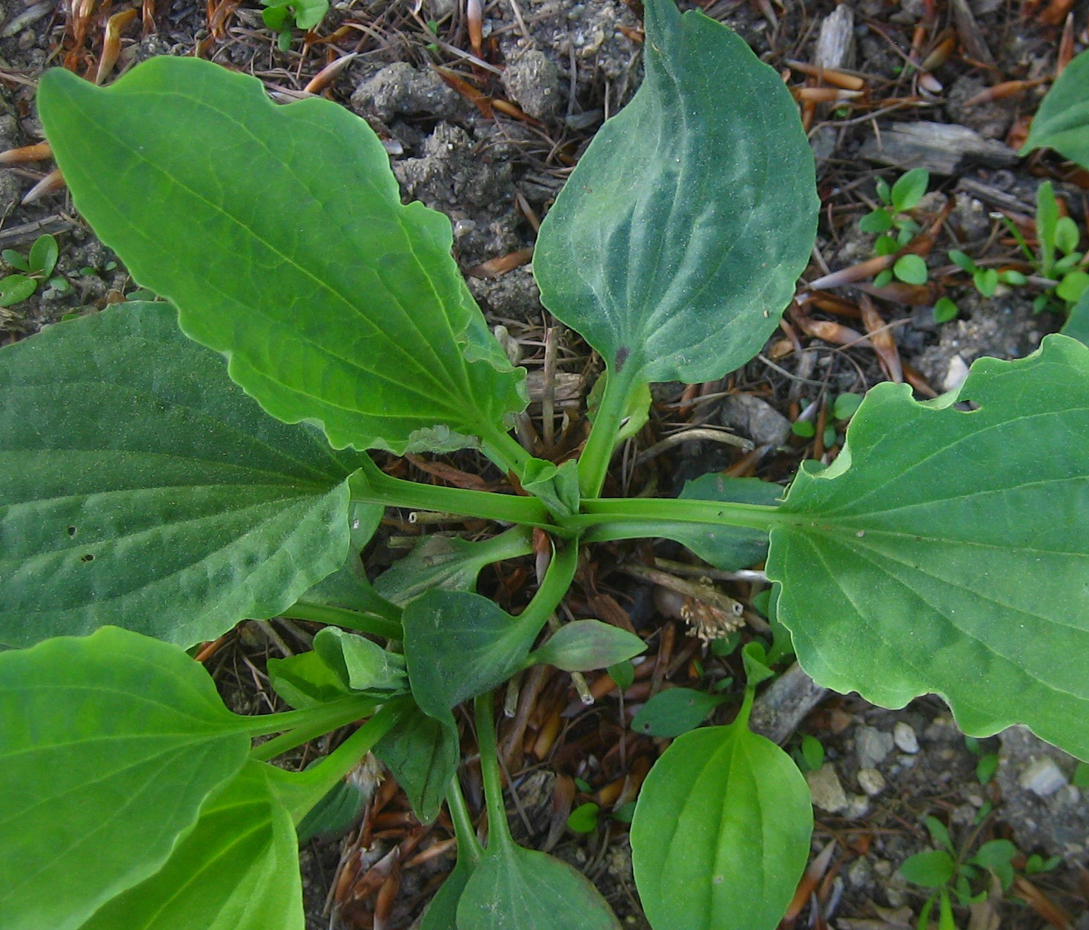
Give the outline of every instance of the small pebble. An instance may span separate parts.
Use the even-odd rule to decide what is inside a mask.
[[[887,787],[886,781],[879,771],[873,768],[864,768],[859,770],[857,777],[858,782],[860,786],[866,794],[872,797],[880,793]]]
[[[918,738],[913,728],[905,722],[901,721],[895,724],[893,731],[893,739],[896,746],[903,752],[910,754],[914,754],[918,752],[919,748]]]
[[[848,801],[846,795],[833,766],[826,762],[820,769],[806,773],[805,777],[810,789],[814,806],[830,813],[839,813],[848,807]]]
[[[874,768],[886,759],[892,750],[894,744],[892,735],[872,727],[866,726],[859,728],[855,736],[855,746],[860,768]]]
[[[1044,757],[1034,762],[1024,769],[1019,778],[1020,786],[1042,798],[1048,797],[1067,785],[1066,777],[1052,758]]]
[[[872,807],[870,800],[865,794],[851,794],[849,798],[848,806],[844,814],[847,819],[856,820],[860,820],[866,817],[870,814]]]

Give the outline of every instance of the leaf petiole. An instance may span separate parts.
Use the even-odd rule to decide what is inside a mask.
[[[479,862],[483,854],[484,850],[477,837],[470,813],[456,775],[451,780],[445,797],[455,832],[459,854],[468,856],[474,863]]]
[[[635,367],[628,358],[628,365],[618,371],[607,369],[605,387],[588,439],[579,458],[579,480],[580,492],[583,498],[593,498],[600,494],[617,440],[624,416],[628,408],[631,396],[638,387],[634,379]]]
[[[388,639],[399,640],[404,637],[400,618],[402,609],[375,594],[371,612],[365,613],[329,605],[312,603],[302,600],[285,609],[282,615],[286,617],[337,626],[382,637]],[[365,596],[362,590],[359,595]]]
[[[493,692],[489,691],[476,697],[474,703],[475,719],[484,791],[487,808],[489,848],[494,844],[514,848],[514,843],[507,820],[502,791],[502,782],[494,727]]]
[[[694,524],[729,525],[768,531],[775,525],[796,520],[795,516],[780,513],[778,507],[763,505],[689,499],[617,499],[594,498],[582,500],[583,513],[564,519],[563,524],[566,529],[587,529],[586,539],[594,541],[631,538],[644,529],[652,536],[668,535],[667,527],[677,524],[690,525]]]

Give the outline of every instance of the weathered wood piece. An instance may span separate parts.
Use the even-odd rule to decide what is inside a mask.
[[[893,123],[882,129],[879,136],[872,137],[863,144],[861,154],[864,159],[905,169],[924,167],[934,174],[952,177],[959,174],[972,164],[982,164],[992,167],[1006,167],[1016,164],[1018,160],[1016,153],[1006,145],[986,138],[964,126],[924,121]]]
[[[750,718],[750,729],[778,744],[784,743],[794,732],[806,716],[828,693],[828,689],[818,686],[795,662],[789,669],[769,686],[755,701]]]

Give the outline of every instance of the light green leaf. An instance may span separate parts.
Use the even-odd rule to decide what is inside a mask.
[[[774,930],[789,903],[807,862],[812,824],[812,810],[808,786],[792,760],[772,742],[749,731],[743,718],[731,726],[698,729],[677,738],[652,768],[640,792],[631,829],[632,856],[636,882],[645,913],[655,930]]]
[[[282,611],[310,586],[344,562],[348,541],[348,477],[362,456],[332,451],[320,433],[306,426],[287,426],[270,418],[227,377],[222,358],[181,336],[169,304],[126,303],[96,315],[65,322],[0,352],[0,632],[0,643],[27,644],[51,635],[87,632],[105,624],[119,625],[185,646],[218,636],[242,618],[266,618]]]
[[[494,840],[469,879],[460,897],[456,913],[457,930],[495,930],[500,927],[522,930],[620,930],[620,925],[607,903],[588,880],[568,864],[542,853],[514,846],[510,841],[498,842]]]
[[[413,695],[423,712],[441,721],[449,720],[451,709],[463,701],[496,687],[523,667],[539,628],[535,620],[528,626],[506,613],[489,599],[467,592],[432,590],[411,602],[404,612],[404,649]]]
[[[251,742],[233,714],[226,710],[205,670],[176,647],[108,626],[86,638],[56,638],[29,649],[0,653],[0,849],[0,908],[4,930],[74,930],[105,902],[159,871],[179,836],[192,827],[206,796],[242,768]]]
[[[383,648],[362,636],[344,631],[335,627],[327,627],[318,632],[313,641],[313,649],[322,660],[339,678],[346,687],[358,691],[372,690],[404,694],[408,687],[404,658]]]
[[[580,502],[577,461],[571,458],[559,466],[549,462],[533,459],[524,471],[521,482],[523,490],[538,497],[553,514],[563,517],[578,513]]]
[[[339,675],[324,662],[316,652],[308,651],[284,659],[270,658],[267,663],[270,684],[275,692],[292,707],[302,709],[328,703],[349,696],[350,692]]]
[[[603,355],[610,372],[639,382],[677,380],[696,383],[719,377],[751,358],[774,329],[812,250],[819,202],[815,192],[813,157],[798,118],[797,108],[776,71],[761,62],[735,33],[697,11],[680,15],[672,0],[647,0],[645,8],[644,82],[631,102],[600,129],[542,224],[533,261],[545,305]]]
[[[1082,52],[1071,61],[1045,96],[1032,122],[1029,135],[1020,153],[1024,155],[1040,147],[1049,147],[1089,170],[1089,52]]]
[[[882,234],[888,231],[892,226],[892,216],[884,209],[879,208],[863,216],[859,221],[859,229],[863,232],[873,234]]]
[[[1018,722],[1076,755],[1089,759],[1089,617],[1084,604],[1089,585],[1089,508],[1089,348],[1063,336],[1050,336],[1032,357],[1012,362],[980,358],[960,391],[920,405],[906,386],[888,384],[872,389],[848,428],[847,447],[823,474],[807,463],[796,478],[772,530],[767,575],[781,584],[778,617],[791,630],[799,662],[818,683],[842,692],[857,690],[869,701],[895,709],[923,693],[936,692],[946,698],[965,733],[983,737]],[[972,401],[979,409],[957,410],[957,401]]]
[[[460,760],[460,743],[456,727],[428,716],[415,707],[410,709],[374,747],[373,752],[391,771],[398,784],[406,792],[418,819],[425,824],[436,820],[448,786],[455,774]]]
[[[0,307],[9,307],[27,299],[34,294],[37,288],[37,280],[23,275],[9,275],[0,280]]]
[[[913,855],[902,863],[899,870],[904,879],[914,884],[929,888],[940,888],[952,879],[955,869],[955,862],[948,852],[940,850],[928,850]]]
[[[29,254],[28,261],[29,270],[41,274],[45,277],[51,276],[59,255],[59,248],[56,240],[51,234],[46,234],[39,237],[33,244]]]
[[[1063,255],[1068,255],[1076,250],[1080,239],[1080,232],[1075,221],[1070,216],[1062,216],[1057,220],[1055,234],[1055,245]]]
[[[565,671],[582,671],[605,668],[628,659],[645,651],[646,647],[641,638],[615,626],[596,620],[587,619],[569,623],[560,628],[543,646],[532,653],[529,658],[532,663],[548,664]]]
[[[81,930],[300,930],[305,926],[295,830],[289,813],[272,797],[264,764],[251,762],[221,791],[205,804],[195,828],[174,850],[163,868],[150,878],[107,903]]]
[[[290,424],[304,420],[321,424],[335,448],[454,449],[497,434],[505,417],[525,407],[521,380],[490,333],[453,260],[450,220],[416,203],[403,207],[385,150],[366,123],[341,106],[317,97],[278,108],[267,98],[259,81],[196,58],[161,57],[142,63],[105,89],[58,68],[43,76],[37,96],[41,120],[77,206],[102,240],[117,251],[138,281],[177,304],[184,332],[230,358],[230,375],[270,413]]]
[[[897,279],[906,283],[918,285],[926,284],[928,272],[925,261],[920,256],[912,254],[906,254],[897,259],[893,267],[893,273]]]
[[[730,699],[728,695],[714,695],[692,689],[680,687],[662,691],[652,696],[634,717],[631,727],[634,732],[651,736],[665,738],[677,737],[699,726],[715,708]]]
[[[1078,340],[1084,344],[1089,345],[1089,290],[1085,290],[1079,300],[1070,310],[1068,317],[1061,330],[1062,333]]]
[[[916,168],[908,171],[897,180],[892,187],[891,192],[892,206],[895,212],[902,212],[914,208],[926,193],[929,182],[929,174],[926,168]]]
[[[1072,304],[1076,303],[1089,289],[1089,273],[1078,271],[1072,271],[1064,276],[1056,289],[1055,293],[1059,298]]]
[[[734,571],[754,565],[767,555],[768,535],[759,530],[728,526],[692,525],[672,524],[666,530],[668,537],[684,545],[701,558],[720,570]],[[755,504],[771,506],[777,504],[786,491],[779,485],[753,478],[731,478],[722,474],[712,473],[687,482],[679,495],[680,499],[686,499]]]

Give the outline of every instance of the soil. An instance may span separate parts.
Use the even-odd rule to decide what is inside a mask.
[[[972,99],[988,86],[1054,75],[1065,23],[1076,51],[1086,47],[1087,0],[1014,5],[993,0],[853,0],[849,3],[703,0],[704,11],[732,27],[797,90],[816,156],[823,209],[817,248],[782,327],[758,359],[714,385],[659,385],[653,419],[617,461],[615,490],[676,492],[682,480],[716,470],[786,482],[802,457],[834,458],[843,435],[802,439],[790,430],[798,420],[826,423],[830,398],[886,380],[898,360],[920,397],[956,388],[978,356],[1023,357],[1062,319],[1033,312],[1031,287],[1004,287],[983,299],[945,255],[958,247],[989,267],[1024,268],[998,211],[1029,228],[1036,187],[1049,178],[1083,230],[1089,177],[1047,153],[1020,160],[1015,154],[1047,81],[983,103]],[[536,226],[597,127],[629,100],[640,82],[641,24],[636,0],[494,0],[483,4],[482,45],[474,50],[463,5],[455,0],[337,1],[320,27],[281,51],[254,3],[147,0],[121,33],[120,56],[107,81],[147,56],[196,54],[257,75],[281,101],[296,98],[328,61],[355,54],[320,92],[367,119],[385,143],[405,197],[446,212],[471,289],[512,354],[530,369],[538,401],[548,387],[555,399],[558,455],[581,440],[586,396],[601,366],[577,336],[558,327],[540,305],[530,266]],[[896,873],[905,858],[932,845],[923,821],[937,816],[966,856],[990,838],[1013,839],[1019,876],[1012,888],[956,910],[959,927],[1089,927],[1089,808],[1074,760],[1016,728],[981,744],[959,735],[940,699],[926,697],[897,713],[872,707],[854,696],[823,696],[795,672],[802,685],[773,716],[786,749],[800,754],[804,736],[820,741],[825,759],[806,763],[817,810],[814,856],[832,845],[802,900],[797,925],[861,930],[914,927],[927,894]],[[663,606],[660,586],[620,570],[634,556],[645,563],[650,547],[602,546],[581,578],[571,609],[633,625],[658,655],[622,699],[614,691],[587,708],[578,700],[570,677],[551,670],[525,676],[520,693],[525,713],[502,722],[513,822],[522,842],[566,858],[596,882],[629,928],[645,927],[632,880],[625,824],[607,817],[587,835],[566,828],[569,810],[591,799],[620,811],[663,746],[626,728],[652,688],[740,674],[736,656],[716,656]],[[307,843],[302,855],[310,928],[410,927],[451,865],[449,823],[420,828],[394,784],[386,782],[351,828]],[[12,343],[72,314],[89,313],[132,294],[138,286],[73,211],[46,158],[0,169],[0,246],[25,252],[43,231],[57,236],[61,253],[52,284],[0,314],[0,343]],[[104,21],[132,4],[102,5],[81,22],[66,3],[8,0],[0,6],[0,151],[38,143],[43,138],[34,111],[34,83],[44,68],[61,63],[93,76],[102,58]],[[814,289],[811,282],[872,257],[874,236],[860,231],[857,220],[877,204],[875,184],[921,165],[931,169],[930,192],[911,215],[933,234],[928,284],[863,291],[849,286]],[[278,621],[240,626],[208,664],[233,708],[260,713],[274,704],[264,660],[307,648],[310,626]],[[829,102],[804,101],[821,82],[790,62],[821,63],[861,78],[862,93]],[[754,451],[694,437],[640,458],[666,435],[720,423],[733,426]],[[869,296],[894,343],[883,364],[862,335],[859,305]],[[367,558],[376,570],[425,529],[405,523],[386,530]],[[510,565],[482,580],[484,587],[517,602],[532,568]],[[722,581],[722,590],[749,606],[761,586],[746,576]],[[467,726],[465,780],[469,803],[479,809],[480,785]],[[932,308],[941,295],[956,299],[959,318],[936,324]],[[1062,857],[1047,873],[1025,874],[1030,854]],[[555,373],[545,375],[546,346],[555,353]],[[680,559],[680,551],[658,546],[652,555]],[[763,621],[747,608],[751,636]],[[956,139],[928,128],[960,127]],[[531,411],[543,435],[539,402]]]

